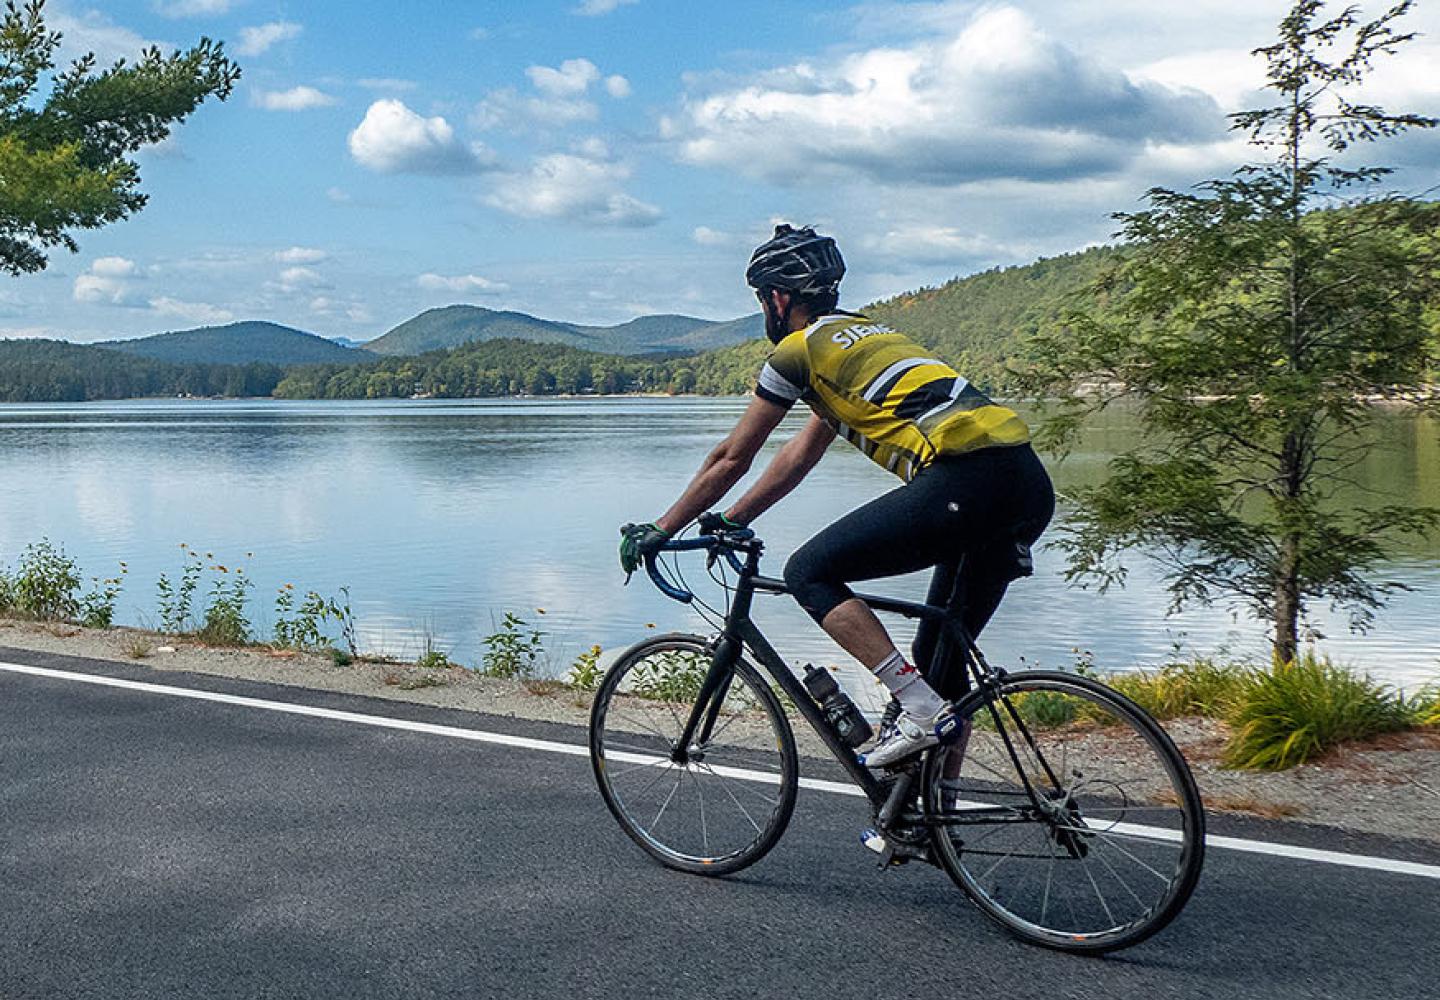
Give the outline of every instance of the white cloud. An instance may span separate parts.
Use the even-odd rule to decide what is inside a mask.
[[[140,268],[134,261],[118,256],[110,256],[95,259],[86,271],[75,278],[72,288],[72,295],[75,301],[92,304],[133,307],[141,306],[145,303],[135,294],[134,283],[143,278]]]
[[[585,58],[565,60],[558,69],[535,64],[527,68],[526,74],[536,89],[549,96],[556,97],[572,97],[585,93],[591,84],[600,79],[600,73],[595,64]]]
[[[325,285],[325,280],[321,274],[312,268],[304,266],[294,266],[284,269],[280,274],[279,279],[281,287],[286,290],[294,290],[305,287],[317,287]]]
[[[242,56],[259,56],[275,45],[298,37],[303,31],[303,26],[299,23],[284,21],[278,21],[255,26],[245,27],[240,30],[240,38],[235,50]]]
[[[636,4],[639,0],[582,0],[581,4],[573,12],[583,16],[603,16],[621,7]]]
[[[158,297],[150,300],[149,305],[152,310],[163,316],[172,316],[191,322],[208,325],[228,323],[234,320],[234,314],[229,310],[209,304],[184,301],[170,297]]]
[[[482,27],[477,27],[472,29],[468,33],[468,37],[474,41],[486,41],[493,35],[489,29]]]
[[[255,95],[255,104],[265,110],[284,112],[298,112],[337,104],[337,98],[311,87],[302,85],[283,91],[268,91],[260,92]]]
[[[348,192],[336,186],[333,186],[327,189],[326,194],[327,199],[333,203],[338,204],[343,204],[351,202],[353,198]]]
[[[419,276],[415,281],[418,286],[427,291],[438,292],[492,294],[499,294],[509,290],[509,285],[472,274],[445,276],[433,273],[427,273]]]
[[[916,42],[907,47],[877,48],[817,65],[802,62],[761,76],[744,86],[686,100],[682,114],[664,119],[661,131],[675,142],[680,158],[694,164],[722,166],[783,183],[811,183],[817,174],[847,175],[881,182],[953,185],[1000,177],[1057,179],[1111,173],[1126,167],[1152,142],[1204,142],[1223,133],[1224,119],[1212,99],[1193,91],[1179,92],[1092,62],[1041,31],[1029,17],[1013,7],[986,7],[953,36]]]
[[[493,90],[477,105],[471,120],[476,128],[489,129],[504,126],[527,128],[539,124],[557,126],[596,119],[600,113],[597,105],[588,97],[592,86],[602,81],[602,75],[598,67],[586,58],[565,60],[559,67],[532,65],[525,71],[536,93],[522,94],[510,87]],[[631,91],[629,82],[624,76],[612,75],[603,78],[603,88],[614,98],[625,98]]]
[[[512,88],[502,88],[492,92],[477,105],[471,119],[473,127],[484,130],[505,126],[527,127],[539,124],[560,126],[582,121],[594,121],[598,116],[598,108],[593,102],[580,98],[550,98],[522,95]]]
[[[238,4],[239,0],[156,0],[152,5],[154,10],[163,16],[171,18],[185,18],[221,15],[227,13]]]
[[[631,173],[624,165],[571,154],[552,154],[538,158],[527,173],[509,175],[500,181],[487,203],[505,212],[526,218],[561,218],[599,226],[641,227],[656,223],[662,214],[659,208],[624,193],[622,186]]]
[[[692,233],[692,238],[694,242],[703,246],[723,246],[734,242],[734,238],[731,234],[702,225],[695,227]]]
[[[315,264],[329,259],[329,255],[326,251],[316,248],[295,246],[279,251],[273,255],[277,262],[293,265]]]
[[[451,125],[441,116],[424,118],[398,100],[386,99],[372,103],[360,125],[349,135],[349,149],[355,160],[367,168],[384,173],[457,174],[476,172],[493,166],[493,157],[481,146],[467,147],[458,140]]]
[[[62,33],[61,61],[73,60],[88,52],[93,52],[101,64],[109,64],[121,58],[133,59],[142,50],[149,47],[174,48],[168,43],[148,39],[126,28],[116,25],[105,15],[92,9],[75,15],[46,11],[49,27]]]
[[[139,272],[139,268],[134,261],[119,256],[110,256],[95,259],[89,269],[90,273],[107,278],[127,278],[136,276]]]

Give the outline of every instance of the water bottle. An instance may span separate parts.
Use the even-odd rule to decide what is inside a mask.
[[[810,693],[820,705],[826,719],[839,737],[850,748],[857,748],[872,737],[872,729],[857,707],[841,689],[828,671],[807,664],[803,678],[803,682]]]

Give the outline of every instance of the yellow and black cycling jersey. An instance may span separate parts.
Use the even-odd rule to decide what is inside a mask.
[[[860,315],[838,314],[826,316],[782,339],[761,372],[756,391],[763,398],[787,407],[800,400],[873,461],[907,481],[939,456],[960,454],[988,447],[1020,445],[1030,440],[1028,427],[1012,410],[994,403],[959,374],[903,334]]]

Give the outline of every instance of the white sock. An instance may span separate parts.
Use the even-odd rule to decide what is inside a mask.
[[[923,718],[933,718],[944,708],[946,703],[925,680],[917,668],[909,664],[897,649],[892,649],[891,653],[871,670],[875,675],[896,698],[906,712],[912,716]]]

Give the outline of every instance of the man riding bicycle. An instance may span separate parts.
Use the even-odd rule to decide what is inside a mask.
[[[622,528],[621,565],[627,573],[698,517],[703,532],[745,527],[795,488],[818,462],[838,433],[905,484],[863,505],[815,535],[794,553],[785,567],[785,581],[801,606],[839,645],[869,669],[890,691],[902,711],[864,758],[869,767],[888,767],[939,742],[935,727],[969,684],[964,672],[929,662],[938,636],[932,623],[922,623],[911,652],[925,674],[906,660],[872,610],[854,595],[848,584],[935,567],[927,603],[946,604],[959,585],[964,593],[963,622],[973,636],[979,633],[996,609],[1011,580],[1029,572],[1029,549],[1054,514],[1054,492],[1048,476],[1030,445],[1027,425],[909,338],[866,317],[838,309],[838,289],[846,268],[833,238],[781,224],[751,258],[746,275],[764,310],[767,337],[776,347],[759,376],[754,398],[732,431],[712,450],[684,492],[656,522]],[[813,414],[799,433],[783,446],[753,486],[724,512],[706,513],[746,472],[767,438],[797,400],[808,404]]]

